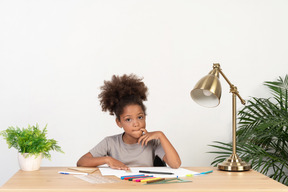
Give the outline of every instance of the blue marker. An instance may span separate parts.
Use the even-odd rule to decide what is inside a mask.
[[[71,172],[59,171],[58,173],[60,174],[71,175],[69,174],[74,175],[88,175],[88,173],[76,172]]]
[[[140,174],[136,175],[127,175],[119,177],[122,179],[120,180],[125,180],[123,179],[129,177],[133,177],[146,176],[143,174]]]
[[[214,171],[212,170],[210,171],[208,171],[199,173],[201,176],[201,174],[205,174],[212,173]]]
[[[194,174],[190,174],[186,175],[186,177],[190,177],[196,175],[201,175],[211,173],[214,171],[212,170],[210,171],[208,171]]]

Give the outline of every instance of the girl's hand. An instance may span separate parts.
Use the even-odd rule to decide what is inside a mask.
[[[174,168],[179,168],[181,165],[181,160],[177,152],[173,146],[167,138],[164,133],[160,131],[150,132],[149,132],[145,129],[141,129],[144,133],[138,140],[138,144],[147,145],[149,141],[155,139],[159,139],[163,148],[165,152],[163,159],[168,165],[169,167]]]
[[[164,134],[161,131],[149,132],[145,129],[141,129],[141,131],[145,132],[144,133],[138,140],[138,144],[142,143],[142,147],[143,145],[147,145],[150,140],[156,139],[160,139],[160,137]]]
[[[123,170],[130,170],[130,168],[120,161],[117,160],[111,157],[108,157],[108,159],[107,164],[108,164],[110,168],[114,169]]]

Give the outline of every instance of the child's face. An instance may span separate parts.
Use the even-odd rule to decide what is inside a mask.
[[[123,113],[120,116],[120,122],[117,118],[116,121],[118,126],[123,128],[125,132],[126,138],[129,136],[129,139],[137,139],[141,137],[143,133],[144,132],[140,129],[145,129],[146,125],[145,116],[144,112],[141,107],[141,106],[135,104],[124,107]]]

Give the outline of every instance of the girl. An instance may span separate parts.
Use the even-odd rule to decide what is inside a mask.
[[[77,166],[87,166],[92,167],[106,164],[112,168],[117,169],[128,170],[130,166],[141,166],[149,167],[153,166],[154,159],[157,156],[172,168],[179,168],[181,164],[180,158],[177,152],[167,138],[164,133],[160,131],[148,132],[146,128],[146,108],[142,102],[147,100],[147,88],[140,78],[132,74],[131,75],[113,76],[111,81],[104,81],[104,84],[101,88],[102,92],[98,96],[103,111],[109,111],[110,115],[116,115],[116,124],[125,131],[121,134],[107,137],[78,160]]]

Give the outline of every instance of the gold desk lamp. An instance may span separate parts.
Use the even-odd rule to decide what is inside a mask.
[[[232,142],[233,151],[230,157],[223,162],[218,165],[218,169],[225,171],[247,171],[251,169],[251,164],[247,163],[240,158],[236,153],[236,95],[240,100],[243,105],[245,105],[245,101],[240,96],[236,86],[233,85],[227,78],[222,71],[219,63],[213,63],[213,70],[209,72],[209,74],[200,79],[197,83],[194,88],[190,93],[193,100],[200,105],[206,107],[215,107],[219,105],[221,96],[221,85],[219,79],[219,73],[221,74],[230,86],[230,91],[232,94],[233,107],[232,107],[233,135]]]

